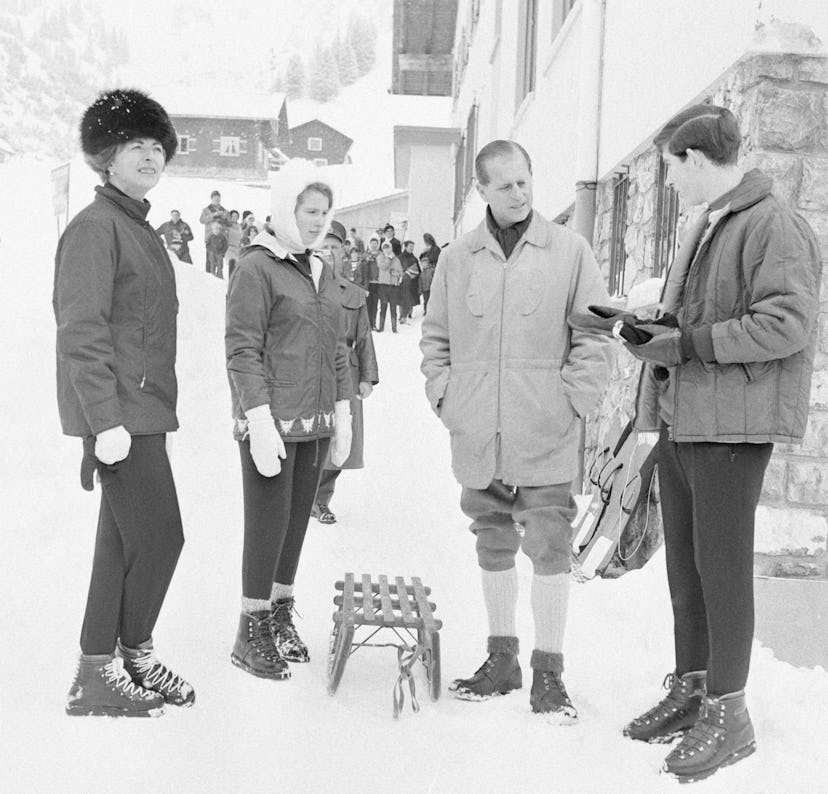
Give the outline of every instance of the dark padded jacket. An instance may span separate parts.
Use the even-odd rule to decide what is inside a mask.
[[[317,291],[310,273],[268,234],[263,231],[241,255],[228,286],[225,343],[236,439],[241,441],[246,431],[246,410],[268,403],[284,441],[304,441],[333,436],[334,402],[353,397],[347,350],[341,321],[340,288],[328,266],[323,266]]]
[[[70,222],[59,241],[55,261],[53,304],[57,325],[57,396],[62,428],[67,435],[86,437],[120,425],[136,436],[177,430],[177,383],[175,374],[177,301],[174,271],[162,241],[146,219],[150,203],[133,199],[110,185],[96,187],[96,199]]]

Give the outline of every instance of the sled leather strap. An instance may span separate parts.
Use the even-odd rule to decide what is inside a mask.
[[[411,667],[421,653],[421,648],[419,644],[412,649],[402,645],[397,646],[398,665],[400,673],[393,690],[393,719],[398,719],[405,703],[404,681],[408,681],[410,692],[412,709],[415,714],[420,710],[416,697],[415,681],[411,673]]]

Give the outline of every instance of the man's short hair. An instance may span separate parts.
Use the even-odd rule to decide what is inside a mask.
[[[389,228],[392,232],[396,230],[395,229],[394,226],[389,223],[387,223],[383,230],[384,232],[389,230]]]
[[[666,146],[667,152],[684,161],[688,149],[693,149],[702,153],[711,161],[721,165],[731,165],[737,162],[741,137],[741,133],[737,119],[731,111],[724,107],[704,104],[699,104],[685,109],[672,118],[659,132],[654,139],[654,144],[661,152]]]
[[[507,157],[519,153],[524,157],[530,174],[532,173],[532,168],[531,159],[526,150],[518,143],[514,141],[498,139],[486,144],[478,153],[475,159],[475,175],[478,183],[482,185],[488,184],[489,180],[489,176],[486,169],[486,162],[497,157]]]
[[[217,196],[220,197],[221,195],[219,191],[217,190],[213,190],[210,195],[211,199]]]

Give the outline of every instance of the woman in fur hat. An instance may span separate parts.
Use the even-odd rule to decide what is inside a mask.
[[[176,415],[177,386],[175,373],[177,301],[173,268],[161,241],[146,219],[150,206],[144,197],[156,184],[177,147],[177,135],[163,107],[138,90],[115,90],[104,93],[85,111],[79,129],[85,160],[102,179],[94,200],[69,223],[57,246],[53,302],[57,325],[57,380],[60,417],[64,434],[83,437],[82,485],[92,491],[94,470],[98,473],[102,494],[89,593],[80,639],[81,655],[65,711],[71,715],[156,716],[164,712],[165,703],[189,707],[194,701],[194,689],[155,657],[152,632],[183,545],[181,518],[165,441],[178,426]]]
[[[294,581],[320,471],[330,444],[332,461],[340,466],[349,456],[351,440],[350,401],[353,391],[340,315],[340,289],[330,269],[315,252],[324,241],[334,207],[331,186],[319,180],[318,170],[304,160],[293,160],[274,176],[269,231],[260,232],[242,254],[228,286],[225,342],[235,428],[241,459],[244,506],[244,532],[241,617],[231,660],[235,665],[256,676],[274,679],[290,678],[287,662],[307,662],[310,656],[293,623]]]

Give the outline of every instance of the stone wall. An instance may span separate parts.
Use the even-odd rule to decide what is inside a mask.
[[[826,535],[828,508],[828,271],[824,264],[828,261],[828,57],[762,53],[746,55],[696,101],[724,105],[732,109],[740,120],[743,135],[741,162],[747,168],[759,167],[776,180],[777,188],[808,221],[816,233],[823,252],[823,276],[820,294],[819,339],[812,389],[808,429],[802,446],[777,444],[766,477],[756,524],[756,572],[771,574],[827,575]],[[658,155],[652,147],[645,146],[628,162],[629,178],[627,198],[626,265],[623,295],[615,301],[623,306],[630,289],[653,276]],[[632,414],[639,367],[637,361],[622,350],[611,374],[611,385],[586,427],[586,469],[607,429]],[[604,274],[608,276],[613,202],[613,180],[609,178],[598,185],[594,249]],[[687,218],[679,220],[679,241]]]

